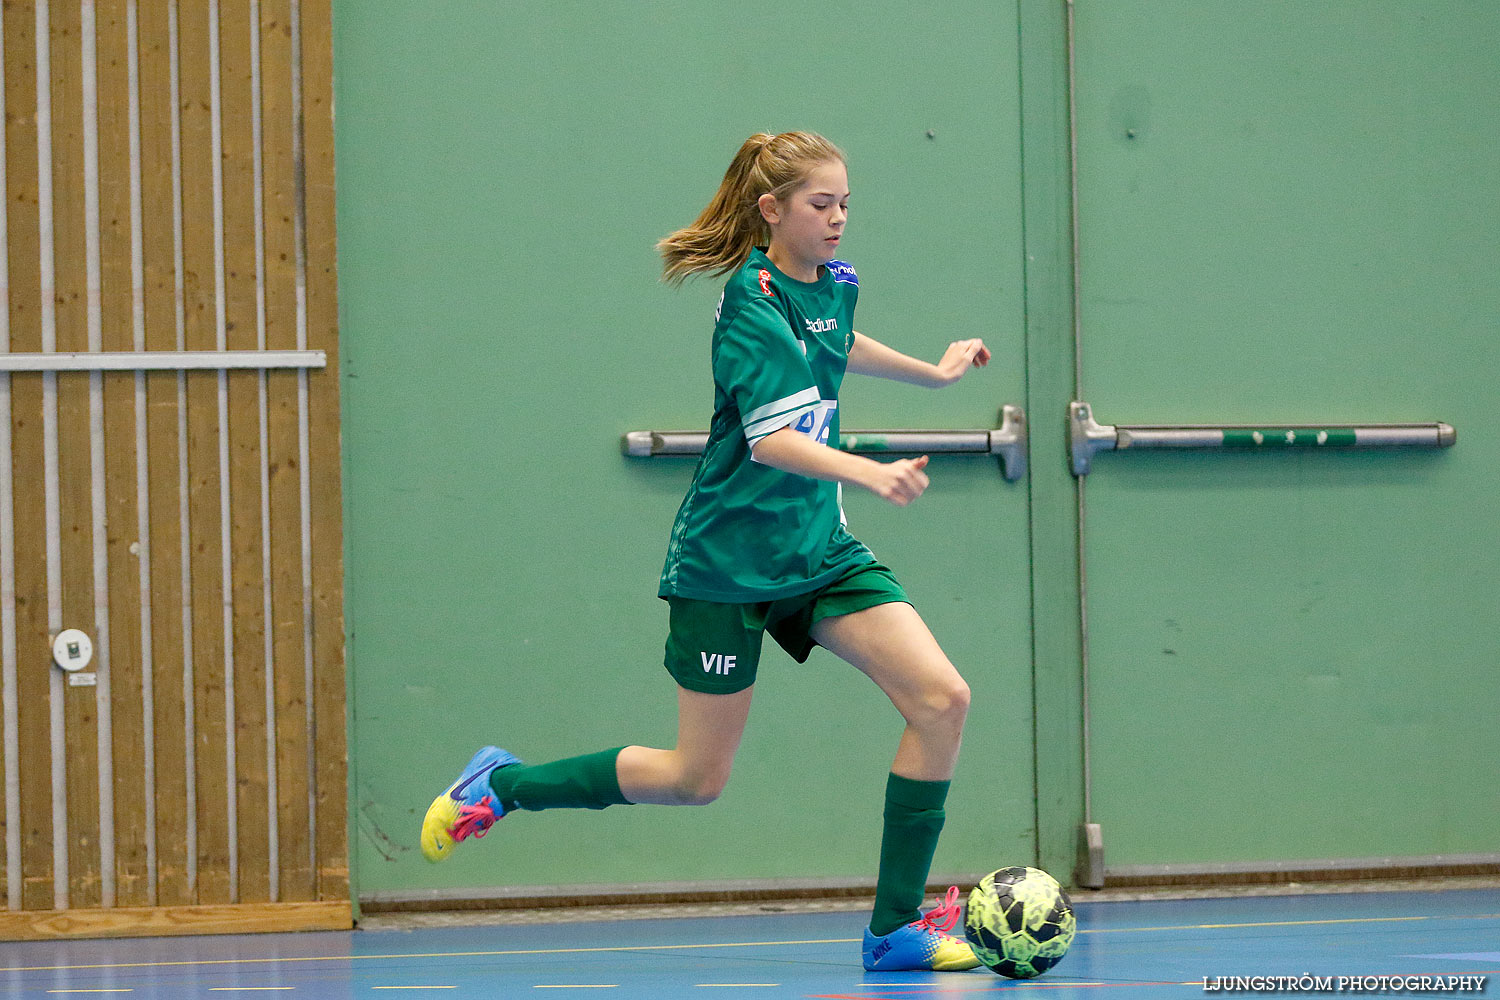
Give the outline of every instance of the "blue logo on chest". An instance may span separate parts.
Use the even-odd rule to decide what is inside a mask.
[[[858,279],[854,268],[848,263],[836,260],[830,260],[826,265],[835,282],[848,283],[858,286]]]

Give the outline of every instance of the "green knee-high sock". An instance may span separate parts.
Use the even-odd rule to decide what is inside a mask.
[[[518,764],[497,768],[490,775],[491,787],[507,812],[517,809],[538,810],[553,808],[579,808],[602,809],[611,805],[630,804],[620,791],[615,765],[622,747],[534,766]]]
[[[874,909],[870,924],[871,931],[878,935],[887,934],[919,918],[930,866],[945,819],[944,805],[950,782],[946,781],[918,781],[891,773],[888,780],[884,813],[884,827]]]

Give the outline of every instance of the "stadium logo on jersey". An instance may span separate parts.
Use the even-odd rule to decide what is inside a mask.
[[[848,283],[858,286],[859,282],[854,268],[847,263],[836,260],[830,260],[826,265],[835,282]]]
[[[805,324],[808,332],[819,333],[837,330],[838,327],[836,319],[826,319],[806,320]]]
[[[774,297],[774,292],[770,286],[771,273],[768,270],[762,269],[759,272],[759,280],[761,289],[764,294]]]

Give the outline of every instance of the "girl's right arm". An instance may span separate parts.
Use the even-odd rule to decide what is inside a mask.
[[[754,460],[786,472],[867,489],[896,506],[906,506],[922,494],[930,481],[923,470],[928,462],[928,456],[885,463],[841,451],[819,443],[790,427],[784,427],[761,439],[753,448]]]
[[[983,367],[990,361],[991,353],[980,338],[957,341],[950,344],[939,362],[933,364],[913,358],[856,331],[848,356],[847,372],[870,375],[930,388],[938,388],[954,384],[971,367]]]

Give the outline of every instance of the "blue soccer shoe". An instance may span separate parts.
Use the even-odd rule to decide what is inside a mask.
[[[505,810],[494,795],[489,779],[494,769],[521,763],[513,754],[493,746],[486,746],[477,752],[454,783],[433,801],[424,818],[421,835],[421,851],[431,863],[445,860],[456,843],[470,836],[482,837],[497,819],[505,815]]]
[[[919,971],[964,971],[978,967],[981,963],[967,942],[948,933],[958,921],[961,910],[958,900],[959,890],[951,886],[942,902],[920,918],[883,936],[877,936],[866,926],[863,941],[863,963],[865,971],[878,972]]]

